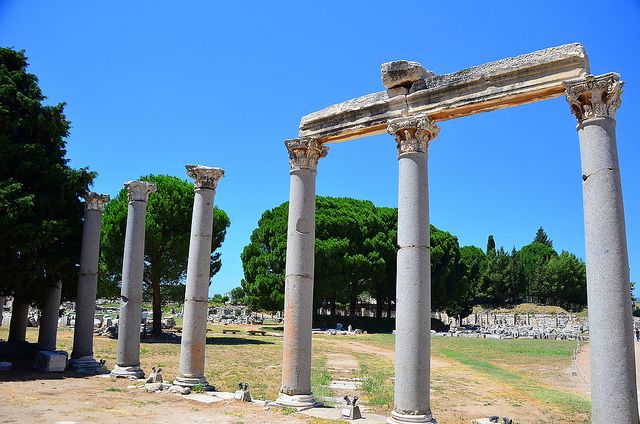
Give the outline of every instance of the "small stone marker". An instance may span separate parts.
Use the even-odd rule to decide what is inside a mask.
[[[67,352],[59,351],[39,351],[36,356],[34,366],[38,371],[45,372],[62,372],[66,369],[67,363]]]
[[[235,399],[244,402],[251,402],[252,400],[250,392],[248,390],[248,384],[246,383],[239,383],[239,390],[237,390],[234,396]]]
[[[358,397],[354,396],[353,400],[349,399],[349,397],[345,395],[344,399],[347,403],[347,406],[342,407],[341,412],[341,417],[350,420],[354,420],[362,418],[361,413],[359,408],[356,404]]]
[[[153,367],[152,372],[146,382],[147,383],[163,383],[162,368],[158,367],[159,368]]]

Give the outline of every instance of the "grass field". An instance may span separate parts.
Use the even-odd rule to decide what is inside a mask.
[[[518,423],[588,423],[590,418],[590,400],[571,386],[570,368],[575,342],[546,340],[512,340],[445,338],[432,338],[431,400],[434,414],[441,423],[468,423],[471,419],[491,415],[508,415]],[[354,375],[362,380],[359,396],[379,413],[387,414],[393,404],[394,336],[386,334],[375,335],[338,336],[314,335],[312,381],[314,394],[318,396],[334,396],[338,394],[328,387],[343,366],[354,368]],[[281,373],[282,338],[273,336],[222,335],[222,326],[210,325],[206,356],[206,376],[219,390],[234,391],[240,381],[249,383],[254,399],[275,399],[279,390]],[[165,379],[172,379],[178,372],[180,343],[155,343],[143,341],[141,347],[142,368],[149,372],[152,366],[163,367]],[[96,336],[94,357],[106,359],[108,367],[114,365],[116,340]],[[72,347],[72,329],[60,328],[58,348],[70,352]],[[37,341],[37,329],[29,328],[28,341]],[[1,327],[0,339],[7,339],[7,327]]]

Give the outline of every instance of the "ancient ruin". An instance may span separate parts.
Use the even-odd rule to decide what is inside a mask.
[[[81,250],[80,265],[77,288],[76,313],[74,332],[74,340],[69,367],[81,373],[90,374],[98,373],[103,366],[93,358],[93,342],[94,322],[96,307],[96,300],[100,239],[100,227],[105,205],[111,198],[107,195],[90,192],[85,197],[85,212]]]
[[[129,181],[125,183],[128,192],[129,204],[128,209],[123,262],[121,297],[121,302],[118,331],[118,340],[116,364],[111,374],[116,377],[144,377],[144,372],[140,367],[140,333],[142,290],[144,266],[144,251],[146,211],[148,198],[156,189],[155,184],[141,181]]]
[[[213,226],[212,216],[215,191],[219,180],[224,176],[224,169],[194,165],[187,165],[187,174],[194,179],[195,192],[191,231],[191,237],[187,269],[187,280],[185,296],[183,330],[181,344],[180,367],[180,374],[176,378],[173,384],[190,387],[200,385],[206,388],[210,387],[204,375],[208,303],[208,293],[210,277],[211,245]]]
[[[568,44],[486,64],[445,75],[436,75],[415,62],[399,61],[382,64],[382,83],[386,90],[343,102],[301,118],[298,138],[285,141],[290,157],[290,193],[285,286],[285,325],[282,386],[278,402],[287,406],[312,407],[315,402],[310,385],[311,363],[311,324],[314,269],[315,187],[318,160],[326,156],[328,144],[386,132],[395,138],[399,161],[398,236],[398,265],[396,311],[395,400],[389,423],[435,423],[430,406],[430,251],[427,153],[429,144],[440,132],[437,122],[565,95],[578,122],[577,128],[581,153],[586,245],[587,276],[592,352],[592,419],[594,423],[617,422],[638,422],[638,413],[631,312],[628,306],[629,273],[622,199],[615,135],[615,113],[620,104],[622,84],[617,74],[590,76],[588,59],[582,44]]]

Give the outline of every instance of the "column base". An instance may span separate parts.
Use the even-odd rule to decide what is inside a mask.
[[[197,385],[201,385],[204,391],[215,391],[215,387],[210,385],[209,384],[205,377],[193,377],[177,376],[174,380],[172,384],[178,386],[192,388]]]
[[[437,421],[433,417],[431,413],[427,414],[411,415],[413,414],[403,414],[394,410],[391,412],[391,416],[387,420],[387,424],[393,424],[416,423],[420,423],[437,424]]]
[[[139,365],[131,366],[122,366],[116,365],[110,374],[112,377],[121,378],[127,378],[134,377],[138,379],[144,378],[145,374],[143,370],[141,369]]]
[[[311,408],[315,406],[316,402],[312,394],[296,395],[287,395],[283,393],[279,393],[278,397],[275,403],[279,405],[284,406],[298,408]]]
[[[106,373],[106,368],[99,362],[94,359],[93,356],[81,356],[83,357],[75,358],[71,359],[68,364],[68,368],[80,374],[85,375],[93,375],[102,374]]]

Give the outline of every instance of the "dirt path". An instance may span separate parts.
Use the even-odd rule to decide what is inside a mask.
[[[362,353],[378,355],[384,357],[393,361],[395,353],[393,349],[381,347],[382,346],[375,346],[349,339],[339,339],[331,343],[335,345],[341,347],[339,348]],[[431,368],[439,368],[451,366],[450,362],[431,356]]]

